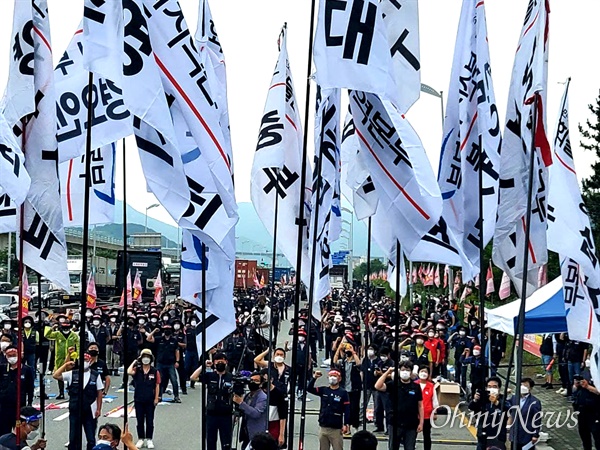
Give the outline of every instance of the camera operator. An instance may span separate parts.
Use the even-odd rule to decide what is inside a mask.
[[[233,401],[238,405],[240,410],[243,414],[242,424],[240,432],[240,439],[242,442],[242,448],[246,448],[251,439],[257,434],[267,429],[267,420],[268,416],[267,401],[267,394],[261,389],[262,379],[260,373],[254,372],[251,376],[248,385],[250,392],[243,397],[234,392]]]
[[[507,407],[506,403],[503,398],[500,392],[502,384],[500,378],[493,376],[487,380],[485,392],[476,391],[472,400],[467,407],[477,414],[477,450],[484,450],[490,447],[502,449],[506,449],[507,422],[506,418],[499,419]]]
[[[233,377],[227,370],[227,356],[223,353],[215,353],[213,357],[213,361],[207,360],[205,363],[206,371],[202,374],[202,366],[195,371],[190,378],[194,381],[206,384],[207,388],[206,425],[207,446],[208,450],[216,450],[217,446],[217,435],[219,435],[222,450],[230,449],[232,437],[232,418],[233,408],[231,400],[231,392]]]
[[[257,338],[258,348],[255,350],[258,352],[256,356],[264,349],[268,347],[268,329],[271,324],[271,308],[267,304],[267,300],[265,296],[259,296],[257,306],[252,309],[251,314],[252,322]]]

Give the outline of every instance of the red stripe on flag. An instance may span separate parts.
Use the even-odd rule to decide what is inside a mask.
[[[67,194],[67,205],[69,221],[73,221],[72,207],[71,200],[71,180],[72,172],[73,160],[69,160],[69,165],[66,190],[67,191],[66,196]]]
[[[528,247],[530,255],[532,259],[532,263],[535,264],[537,263],[537,259],[535,255],[534,250],[531,241],[531,239],[528,244]],[[527,229],[526,228],[525,219],[524,217],[520,218],[522,219],[523,230]],[[526,276],[525,274],[522,275]]]
[[[286,118],[294,128],[295,129],[297,130],[297,127],[295,123],[290,116],[286,114]]]
[[[473,117],[466,136],[462,143],[461,142],[460,150],[462,151],[467,143],[469,138],[477,119],[478,115],[478,111],[477,110],[475,114]]]
[[[276,87],[280,86],[284,86],[287,84],[283,82],[280,83],[277,83],[271,86],[269,89],[270,90]]]
[[[426,220],[430,220],[430,217],[418,204],[404,189],[394,178],[385,167],[370,146],[364,137],[357,128],[356,132],[359,137],[364,143],[379,165],[388,177],[401,192],[405,197],[413,206]]]
[[[576,175],[576,171],[567,164],[555,151],[555,156],[564,167],[571,172]]]
[[[34,27],[34,31],[42,40],[48,49],[48,50],[52,51],[51,46],[47,39],[46,38],[38,28]]]
[[[188,106],[200,122],[218,150],[230,173],[231,173],[231,168],[227,157],[223,149],[218,141],[198,110],[182,88],[156,54],[154,54],[155,60],[160,68],[167,77],[174,87],[180,94]]]

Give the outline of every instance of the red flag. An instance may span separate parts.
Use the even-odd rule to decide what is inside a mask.
[[[509,297],[511,292],[511,284],[509,276],[504,272],[503,273],[503,274],[499,291],[499,297],[502,301],[503,300]]]
[[[124,306],[124,295],[126,295],[127,295],[127,304],[130,305],[132,304],[132,293],[131,276],[131,272],[128,272],[127,279],[126,283],[127,283],[126,289],[124,289],[121,296],[119,306],[122,307]],[[125,290],[126,290],[126,294],[125,294]]]
[[[27,316],[29,312],[29,303],[31,299],[31,294],[30,296],[29,289],[28,280],[25,272],[23,272],[22,285],[22,299],[21,297],[22,306],[21,319]],[[39,296],[42,293],[38,293]]]
[[[412,283],[414,284],[416,283],[418,279],[417,272],[417,268],[415,267],[413,267],[412,274]]]
[[[160,304],[162,300],[162,292],[163,288],[162,283],[161,273],[160,268],[154,284],[154,299],[157,304]]]
[[[449,267],[447,264],[444,269],[444,276],[443,285],[444,289],[447,288],[448,284],[449,272]]]
[[[465,302],[464,301],[468,295],[470,295],[472,292],[471,288],[469,286],[465,286],[462,294],[460,300],[461,302]]]
[[[256,272],[254,272],[253,282],[255,287],[258,288],[260,288],[261,287]]]
[[[494,283],[492,265],[490,260],[486,278],[486,296],[488,296],[495,292],[495,288]]]
[[[139,302],[142,300],[142,296],[143,288],[141,282],[141,278],[139,270],[136,270],[136,274],[133,283],[133,291],[132,300],[135,302]]]
[[[93,309],[96,307],[96,303],[97,295],[93,273],[90,273],[88,280],[86,291],[86,305],[88,309]]]
[[[540,288],[545,285],[547,284],[547,264],[541,265],[538,271],[538,288]]]
[[[459,272],[457,272],[455,276],[454,282],[453,293],[455,297],[458,293],[460,288],[461,282],[459,274]]]
[[[441,282],[440,278],[439,263],[436,267],[434,275],[434,282],[436,287],[439,287]]]

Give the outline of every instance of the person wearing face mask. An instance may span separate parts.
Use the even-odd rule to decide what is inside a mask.
[[[124,367],[128,367],[137,357],[139,347],[143,345],[144,337],[137,326],[135,317],[131,316],[127,318],[126,327],[123,323],[117,333],[117,336],[121,338],[123,345],[125,340],[127,340],[127,354],[124,350],[125,346],[122,346],[123,350],[121,357],[121,363],[123,363]],[[122,384],[120,385],[120,389],[125,389],[125,374],[124,372]]]
[[[424,450],[431,450],[432,446],[431,435],[432,424],[430,419],[436,420],[437,416],[434,412],[438,408],[439,403],[434,383],[430,381],[430,375],[428,366],[424,366],[419,369],[418,378],[415,383],[419,384],[422,392],[424,413],[423,432],[423,446]]]
[[[18,430],[19,434],[18,445],[17,442],[17,429],[13,427],[11,431],[7,434],[0,435],[0,448],[10,450],[19,450],[24,449],[37,450],[46,448],[47,443],[46,439],[38,438],[39,432],[40,422],[42,415],[39,410],[30,406],[25,406],[20,409],[20,415],[21,425]],[[27,441],[33,442],[30,446]]]
[[[511,450],[520,450],[529,444],[535,444],[538,442],[542,423],[542,405],[539,399],[531,394],[531,390],[535,386],[535,382],[530,378],[522,378],[520,388],[520,395],[513,395],[511,400],[510,416],[508,420],[509,430],[509,439],[512,443]]]
[[[251,439],[258,433],[267,429],[268,414],[267,395],[261,388],[262,380],[260,373],[256,372],[251,375],[249,385],[249,391],[244,397],[234,394],[232,399],[234,403],[238,404],[239,408],[243,415],[240,431],[240,440],[242,443],[241,448],[246,448]]]
[[[120,357],[119,355],[121,347],[121,342],[118,333],[120,326],[118,322],[118,311],[111,311],[109,315],[109,320],[107,326],[108,333],[106,349],[106,361],[110,375],[118,375],[118,370]]]
[[[424,417],[423,396],[421,388],[411,380],[411,373],[413,365],[409,362],[401,362],[399,365],[399,380],[392,379],[393,367],[389,368],[377,381],[375,387],[382,392],[390,392],[391,396],[396,395],[397,399],[391,401],[395,408],[391,414],[390,439],[388,445],[388,450],[399,450],[402,441],[404,450],[414,450],[416,446],[416,440],[417,434],[423,430],[424,424]]]
[[[298,362],[296,371],[297,375],[297,398],[301,399],[303,395],[303,390],[306,383],[306,377],[308,369],[305,364],[306,358],[306,353],[310,351],[309,347],[306,341],[307,335],[304,329],[297,330],[298,335],[297,362]],[[307,397],[306,401],[311,401],[311,399]],[[309,366],[310,364],[310,357],[309,359]]]
[[[269,403],[268,426],[268,433],[276,439],[281,448],[285,443],[285,436],[287,419],[289,408],[287,396],[287,392],[283,392],[276,388],[274,383],[275,379],[271,378],[270,383],[268,380],[268,369],[262,369],[261,372],[264,381],[262,387],[263,391],[267,392],[269,390],[267,397]]]
[[[183,395],[187,395],[187,381],[188,377],[185,365],[185,357],[184,357],[187,344],[186,342],[186,338],[183,327],[183,322],[179,319],[175,319],[173,322],[173,338],[177,341],[179,350],[180,357],[180,361],[176,370],[178,376],[180,389]]]
[[[38,333],[34,330],[33,325],[33,319],[30,317],[25,317],[22,322],[23,328],[22,334],[23,350],[23,356],[26,364],[30,367],[35,369],[36,365],[36,354],[37,342],[39,341],[39,337]]]
[[[138,447],[133,442],[133,437],[128,429],[128,425],[125,425],[124,433],[121,433],[121,430],[118,425],[107,423],[100,427],[98,434],[98,439],[96,445],[92,450],[109,450],[118,448],[121,442],[127,450],[138,450]]]
[[[349,424],[356,429],[360,426],[360,402],[362,391],[362,381],[360,368],[361,362],[359,357],[352,345],[347,342],[341,344],[337,349],[333,359],[333,365],[337,368],[341,375],[341,385],[348,394],[350,401],[350,417]],[[340,354],[344,355],[343,359]]]
[[[99,350],[99,345],[95,342],[93,342],[88,345],[87,352],[90,356],[90,369],[96,371],[102,379],[104,386],[103,394],[104,396],[108,395],[111,383],[111,379],[110,374],[105,361],[99,358],[100,351]]]
[[[186,324],[184,331],[185,342],[186,344],[184,356],[184,361],[186,372],[186,377],[189,379],[194,370],[199,366],[199,362],[198,349],[196,339],[196,332],[197,320],[195,316],[192,316],[190,320]],[[190,388],[195,390],[195,382],[190,379]]]
[[[70,322],[66,315],[61,314],[56,317],[58,322],[51,327],[47,326],[45,327],[44,336],[49,340],[55,342],[54,355],[54,366],[55,370],[64,365],[67,358],[68,348],[75,348],[74,352],[79,356],[79,337],[78,333],[72,330]],[[62,378],[58,380],[59,394],[56,398],[56,400],[61,400],[65,398],[64,393],[64,384]]]
[[[366,398],[363,399],[363,403],[368,405],[371,398],[373,399],[374,409],[374,421],[376,428],[376,432],[384,432],[384,412],[382,406],[378,404],[379,391],[375,390],[375,383],[381,374],[380,366],[381,361],[377,354],[377,347],[372,343],[367,349],[367,354],[363,359],[361,364],[362,378],[366,385]],[[361,412],[364,411],[364,404],[361,410]]]
[[[384,432],[385,435],[389,435],[391,412],[392,405],[391,402],[390,393],[381,391],[376,389],[378,393],[376,399],[378,403],[374,406],[384,414],[385,429],[376,422],[376,432]],[[375,373],[377,381],[388,369],[395,367],[395,361],[391,357],[391,349],[387,347],[383,347],[380,351],[380,362]],[[405,355],[400,355],[400,361],[409,361],[408,352],[404,351]]]
[[[2,334],[0,337],[0,364],[6,364],[6,357],[5,352],[8,347],[14,345],[12,342],[12,337],[9,335]]]
[[[207,387],[206,423],[207,427],[206,435],[207,443],[207,450],[217,450],[217,437],[219,437],[221,444],[221,449],[225,450],[229,449],[232,437],[232,418],[233,408],[229,389],[232,385],[232,375],[228,371],[226,354],[217,352],[213,356],[213,360],[206,360],[204,366],[207,370],[203,371],[203,366],[199,367],[191,376],[191,380],[203,382]]]
[[[318,423],[320,427],[319,432],[319,450],[343,450],[343,434],[349,433],[350,411],[350,400],[348,394],[343,387],[340,386],[341,376],[340,372],[334,369],[329,371],[328,376],[329,385],[325,386],[315,387],[316,380],[322,376],[321,371],[316,371],[310,381],[306,391],[317,396],[321,399]]]
[[[282,348],[276,348],[273,353],[273,361],[271,362],[266,361],[265,358],[269,352],[269,349],[258,355],[254,360],[255,365],[262,369],[266,369],[276,388],[285,394],[287,393],[289,380],[290,382],[291,368],[285,362],[286,351]]]
[[[473,346],[472,355],[470,349],[465,349],[465,351],[461,358],[461,363],[463,367],[469,367],[470,369],[469,379],[471,384],[471,393],[474,393],[478,391],[482,391],[484,386],[487,372],[487,363],[479,345]]]
[[[161,382],[161,373],[152,364],[154,357],[152,353],[149,349],[143,349],[140,354],[140,357],[129,366],[128,373],[131,377],[135,388],[134,399],[134,405],[136,413],[138,442],[136,446],[140,448],[145,447],[150,449],[155,448],[153,441],[155,409],[159,402],[159,394]]]
[[[97,315],[93,315],[91,319],[87,322],[90,326],[89,329],[93,337],[93,342],[96,342],[98,344],[99,354],[99,358],[104,361],[106,360],[106,346],[110,335],[109,331],[103,322],[101,316]]]
[[[487,380],[485,392],[476,392],[471,402],[469,403],[468,408],[476,414],[477,438],[477,450],[485,450],[491,447],[501,450],[506,450],[506,444],[507,419],[503,414],[508,408],[504,400],[500,391],[502,384],[500,378],[493,376]]]
[[[443,342],[437,337],[433,327],[428,330],[427,335],[427,339],[423,345],[429,350],[430,355],[432,355],[432,366],[433,371],[431,374],[432,378],[437,377],[440,373],[440,367],[442,363],[443,365],[442,348]]]
[[[462,388],[466,391],[466,385],[467,381],[466,377],[467,373],[467,366],[462,366],[461,357],[466,349],[471,349],[472,345],[471,339],[467,335],[466,328],[462,325],[458,327],[458,331],[451,335],[448,340],[449,347],[454,348],[455,381],[461,384]]]
[[[17,406],[17,389],[19,388],[17,384],[18,364],[18,352],[15,346],[10,345],[5,352],[7,360],[7,364],[0,364],[0,436],[10,432],[15,423],[15,413]],[[26,365],[22,360],[21,371],[20,396],[21,405],[26,405],[31,406],[33,400],[34,388],[34,369]]]
[[[92,450],[95,445],[95,437],[98,418],[101,414],[104,385],[102,379],[96,371],[90,369],[91,361],[91,357],[87,352],[84,356],[84,378],[82,383],[79,377],[79,371],[78,366],[75,361],[68,361],[56,370],[53,376],[54,379],[62,381],[66,384],[69,395],[69,441],[68,450],[80,450],[75,448],[76,442],[76,436],[77,428],[82,426],[86,437],[86,446],[87,450]],[[83,400],[84,404],[83,415],[80,418],[79,404],[80,390],[83,390]]]
[[[2,321],[2,333],[7,336],[11,337],[11,343],[16,346],[18,337],[16,333],[13,332],[13,323],[10,319],[6,319]]]
[[[174,403],[181,403],[179,395],[179,387],[176,370],[181,362],[181,355],[178,341],[173,335],[172,325],[164,324],[162,330],[162,334],[155,336],[155,331],[148,336],[148,341],[157,345],[157,368],[161,374],[161,388],[160,397],[162,402],[162,396],[170,381],[173,387]]]
[[[413,365],[422,366],[427,365],[430,369],[431,374],[433,370],[433,356],[429,349],[424,345],[427,337],[424,333],[417,329],[413,334],[413,343],[407,346],[403,346],[402,349],[410,351],[410,359]]]

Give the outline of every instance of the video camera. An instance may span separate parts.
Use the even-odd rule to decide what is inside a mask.
[[[246,390],[246,388],[251,381],[250,377],[252,372],[246,371],[241,371],[238,373],[234,374],[230,383],[224,383],[224,388],[228,389],[230,393],[240,396],[243,396]]]

